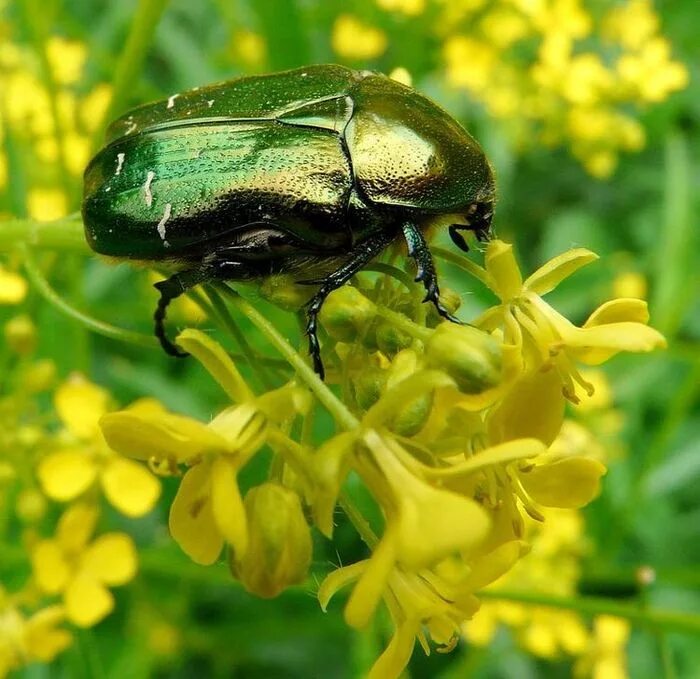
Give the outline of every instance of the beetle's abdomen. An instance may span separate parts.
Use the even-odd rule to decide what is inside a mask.
[[[351,241],[344,215],[352,185],[350,166],[337,134],[321,129],[306,130],[302,135],[297,128],[272,121],[232,123],[218,124],[204,122],[146,132],[118,140],[101,151],[86,170],[83,214],[88,241],[93,249],[105,255],[143,259],[195,258],[205,251],[207,242],[249,224],[274,224],[313,244],[343,246]]]

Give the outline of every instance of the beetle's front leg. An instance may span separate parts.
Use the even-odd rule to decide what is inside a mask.
[[[344,265],[324,278],[320,288],[308,303],[306,332],[309,342],[309,352],[312,358],[314,369],[321,379],[324,379],[325,373],[320,354],[320,346],[317,335],[317,317],[326,298],[332,291],[342,286],[385,248],[394,239],[394,234],[389,232],[383,232],[369,237],[349,253],[349,258]],[[314,283],[319,281],[298,281],[302,283]]]
[[[441,302],[437,277],[430,251],[421,231],[415,224],[406,222],[402,226],[403,234],[407,244],[409,256],[415,261],[417,269],[415,281],[423,283],[426,291],[426,295],[423,301],[433,303],[440,316],[452,322],[462,324],[460,320],[448,312]]]

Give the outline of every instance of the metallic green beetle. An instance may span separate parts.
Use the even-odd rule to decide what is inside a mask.
[[[185,92],[131,111],[108,128],[106,145],[93,159],[85,171],[83,213],[87,241],[96,252],[113,257],[168,263],[178,272],[156,285],[161,295],[155,314],[155,333],[168,354],[183,355],[165,336],[164,321],[168,303],[193,286],[206,281],[260,278],[278,272],[291,272],[299,282],[321,285],[308,304],[307,334],[316,372],[324,377],[316,331],[318,313],[327,295],[349,279],[394,240],[403,235],[427,296],[443,317],[454,320],[440,303],[437,278],[422,231],[439,216],[456,215],[448,230],[457,247],[468,249],[460,230],[471,230],[480,238],[488,237],[493,209],[494,185],[492,170],[480,146],[455,120],[425,96],[383,75],[334,65],[318,65],[275,74],[248,77]]]

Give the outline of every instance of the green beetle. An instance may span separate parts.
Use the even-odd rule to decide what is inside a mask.
[[[193,286],[206,281],[260,278],[278,272],[291,272],[297,281],[321,286],[308,304],[307,334],[316,372],[324,376],[316,332],[318,312],[328,294],[342,285],[402,234],[429,300],[443,317],[454,320],[441,304],[435,271],[423,232],[438,217],[456,215],[448,230],[457,247],[468,249],[460,230],[471,230],[481,239],[489,236],[495,190],[492,170],[480,146],[452,117],[423,95],[381,74],[333,65],[317,65],[280,73],[249,77],[185,92],[133,110],[109,126],[106,143],[85,169],[83,212],[87,241],[95,252],[114,257],[168,263],[178,271],[156,286],[161,294],[155,314],[155,333],[166,352],[184,356],[165,336],[164,321],[168,303]]]

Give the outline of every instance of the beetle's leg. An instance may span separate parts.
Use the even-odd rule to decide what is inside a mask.
[[[312,358],[315,372],[324,380],[325,373],[320,354],[320,347],[317,335],[317,317],[326,298],[331,292],[345,284],[349,279],[380,253],[394,239],[394,233],[382,232],[366,239],[350,252],[348,261],[335,271],[325,277],[319,290],[307,304],[307,321],[306,332],[309,342],[309,352]]]
[[[167,279],[153,284],[161,295],[154,314],[155,328],[154,332],[165,352],[172,356],[179,357],[187,357],[187,353],[182,351],[172,342],[167,337],[164,324],[169,303],[198,284],[217,279],[223,280],[235,278],[245,266],[242,262],[212,259],[198,268],[185,270],[174,274]]]
[[[154,287],[160,292],[160,297],[154,314],[155,328],[154,332],[165,352],[171,356],[180,357],[187,357],[187,353],[182,351],[172,342],[167,337],[164,324],[168,307],[171,301],[177,298],[189,289],[211,277],[211,273],[205,267],[189,270],[176,273],[165,280],[155,283]]]
[[[408,248],[408,255],[415,261],[417,269],[415,281],[422,282],[426,290],[425,302],[429,301],[433,303],[440,316],[455,323],[461,323],[461,321],[449,313],[441,303],[438,282],[431,254],[427,244],[420,229],[414,224],[408,222],[401,225]]]

